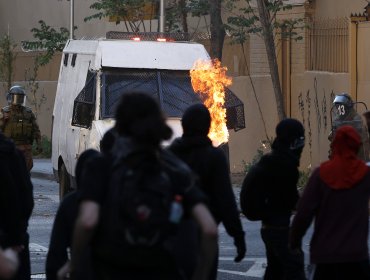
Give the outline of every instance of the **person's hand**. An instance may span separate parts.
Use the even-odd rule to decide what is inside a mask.
[[[60,280],[69,279],[70,277],[71,268],[71,264],[70,261],[67,261],[57,272],[57,279]]]
[[[234,238],[234,245],[236,246],[237,250],[237,255],[234,259],[234,262],[241,262],[244,258],[247,250],[245,241],[244,237],[244,233],[242,236]]]

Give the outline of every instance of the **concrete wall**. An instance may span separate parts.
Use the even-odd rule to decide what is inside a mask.
[[[364,13],[364,8],[367,4],[367,2],[362,0],[311,0],[314,4],[315,10],[315,17],[325,19],[331,18],[348,17],[353,13]]]
[[[357,49],[357,66],[355,66],[357,69],[357,93],[353,94],[356,96],[357,94],[357,100],[360,101],[365,102],[370,109],[370,58],[369,54],[370,34],[370,22],[362,22],[358,24]]]

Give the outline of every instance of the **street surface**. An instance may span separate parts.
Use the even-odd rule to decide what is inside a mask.
[[[32,217],[29,224],[30,242],[32,273],[32,279],[45,279],[45,262],[53,221],[59,204],[58,189],[58,184],[54,181],[46,179],[33,178],[34,190],[35,206]],[[220,237],[219,235],[220,252],[218,280],[253,280],[262,279],[266,264],[264,247],[259,234],[260,222],[250,222],[242,218],[244,230],[246,230],[247,251],[247,257],[239,264],[234,263],[235,250],[232,239],[226,233],[224,228],[221,225],[219,229]],[[308,262],[308,245],[309,235],[308,233],[303,243],[303,249],[306,254],[306,262]],[[238,198],[238,187],[235,191]]]

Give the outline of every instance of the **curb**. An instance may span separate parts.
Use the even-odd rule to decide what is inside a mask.
[[[52,181],[56,181],[56,179],[53,174],[45,173],[36,171],[32,171],[31,169],[30,175],[31,173],[31,178],[44,179],[50,180]]]

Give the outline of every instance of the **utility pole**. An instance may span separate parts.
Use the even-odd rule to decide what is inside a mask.
[[[70,2],[70,39],[73,40],[74,38],[74,0],[69,0]]]
[[[165,15],[164,0],[160,0],[160,7],[159,24],[159,32],[163,33],[164,32],[165,20]]]

